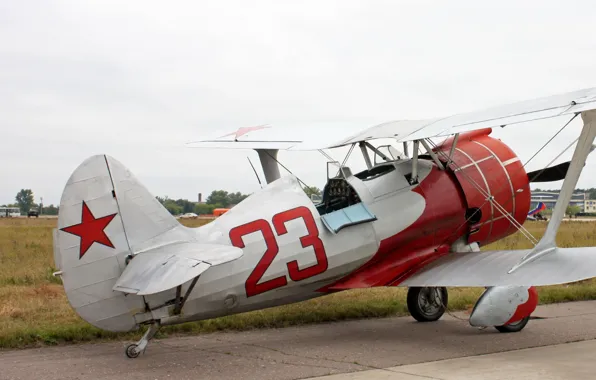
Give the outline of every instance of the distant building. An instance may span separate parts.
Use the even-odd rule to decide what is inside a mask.
[[[531,196],[531,201],[530,210],[537,206],[538,202],[542,202],[546,205],[547,209],[553,209],[557,201],[559,196],[559,192],[532,191]],[[578,206],[581,210],[581,212],[596,212],[596,201],[592,201],[588,200],[587,193],[574,193],[571,199],[569,204],[574,206]],[[588,207],[593,207],[594,211],[588,211]],[[589,202],[594,202],[593,204]]]
[[[0,207],[0,218],[16,217],[21,216],[20,208],[18,207],[9,207],[4,206]]]
[[[586,200],[585,203],[584,211],[582,212],[591,213],[596,213],[596,200]]]

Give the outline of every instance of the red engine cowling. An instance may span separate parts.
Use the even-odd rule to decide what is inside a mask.
[[[450,165],[462,189],[468,209],[467,213],[470,220],[469,243],[476,242],[480,245],[485,245],[503,238],[517,230],[511,221],[505,217],[505,213],[510,213],[519,224],[525,223],[530,206],[531,194],[527,174],[520,160],[510,148],[499,140],[489,136],[493,129],[489,128],[460,134]],[[435,151],[439,156],[440,160],[446,163],[454,138],[448,138]]]

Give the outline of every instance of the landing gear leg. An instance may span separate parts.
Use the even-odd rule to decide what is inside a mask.
[[[448,293],[446,287],[412,287],[408,289],[407,302],[407,306],[409,311],[413,318],[420,322],[431,322],[440,319],[446,310],[446,306],[448,302]]]
[[[154,336],[160,328],[160,325],[158,321],[154,321],[151,325],[147,331],[141,339],[136,343],[131,344],[127,346],[125,352],[127,357],[132,358],[137,358],[141,352],[144,352],[149,342]]]

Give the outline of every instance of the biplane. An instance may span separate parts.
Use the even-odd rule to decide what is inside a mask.
[[[596,276],[596,247],[562,248],[556,246],[555,237],[596,135],[596,87],[449,117],[421,120],[399,120],[368,127],[333,142],[271,139],[268,134],[275,128],[244,127],[228,135],[191,142],[187,146],[206,149],[248,149],[257,151],[267,184],[209,224],[194,229],[182,226],[119,160],[107,155],[94,155],[83,162],[70,176],[61,198],[58,226],[54,233],[54,260],[71,306],[88,323],[108,331],[132,331],[148,326],[143,338],[125,348],[128,358],[138,357],[161,326],[213,318],[296,302],[350,289],[395,286],[408,287],[407,305],[412,317],[421,322],[437,321],[447,309],[448,287],[485,287],[468,320],[472,326],[496,328],[500,332],[519,332],[525,327],[538,302],[536,286],[575,282]],[[570,162],[528,173],[516,152],[490,134],[494,128],[522,128],[524,122],[558,117],[584,121]],[[327,177],[320,202],[312,203],[295,175],[280,175],[278,150],[299,151],[341,148],[349,148],[348,155],[359,150],[367,169],[355,172],[343,162],[327,162]],[[523,227],[530,210],[530,182],[565,180],[544,235],[539,241]],[[521,250],[483,250],[479,249],[519,231],[531,241],[534,248]],[[374,144],[383,138],[393,141],[386,150]]]

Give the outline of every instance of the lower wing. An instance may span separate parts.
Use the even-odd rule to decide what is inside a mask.
[[[428,265],[400,284],[400,286],[423,286],[470,287],[501,286],[511,285],[522,286],[543,286],[574,282],[596,277],[596,247],[566,248],[556,247],[547,253],[524,265],[511,272],[511,268],[521,261],[532,250],[513,250],[455,253],[447,255]]]

